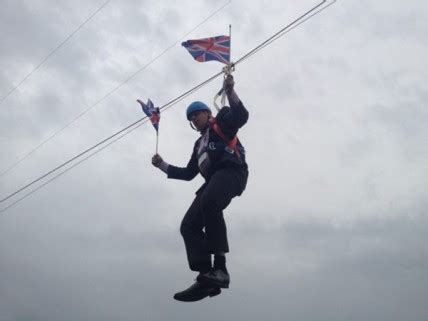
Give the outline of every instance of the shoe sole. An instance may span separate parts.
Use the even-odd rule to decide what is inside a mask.
[[[209,297],[213,297],[218,295],[221,294],[221,290],[220,288],[217,288],[213,289],[212,293],[209,294]]]
[[[214,288],[210,291],[204,296],[195,298],[196,297],[183,297],[181,298],[174,295],[174,299],[181,302],[196,302],[202,300],[207,297],[213,297],[218,295],[221,294],[221,290],[218,286],[217,288]]]

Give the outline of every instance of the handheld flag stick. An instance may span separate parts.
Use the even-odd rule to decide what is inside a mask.
[[[149,98],[147,104],[146,104],[142,101],[138,98],[137,101],[141,106],[144,113],[149,117],[151,122],[153,126],[156,131],[156,154],[158,154],[158,146],[159,132],[160,112],[160,108],[158,107],[155,108],[153,103]]]
[[[231,31],[231,24],[229,24],[229,56],[228,63],[226,67],[225,74],[224,73],[225,78],[232,73],[231,64],[231,46],[232,42]],[[221,107],[223,107],[225,106],[226,98],[226,93],[224,89],[225,88],[221,88],[223,89],[221,97]]]
[[[156,138],[156,150],[155,155],[159,154],[158,153],[158,144],[159,134],[159,130],[157,130],[156,135],[157,133]]]
[[[232,37],[231,24],[229,24],[229,43],[230,41],[229,55],[228,72],[228,74],[231,74],[232,71],[231,66],[231,51]]]

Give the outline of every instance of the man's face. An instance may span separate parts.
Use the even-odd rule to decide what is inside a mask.
[[[209,112],[204,110],[200,111],[196,111],[194,112],[190,115],[190,119],[195,127],[198,131],[203,131],[206,127],[208,125],[209,117]]]

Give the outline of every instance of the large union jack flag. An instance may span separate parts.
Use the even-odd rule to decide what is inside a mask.
[[[230,61],[230,37],[222,35],[214,37],[201,39],[192,40],[188,40],[182,43],[182,46],[185,47],[194,58],[196,61],[202,62],[214,60],[219,61],[228,65]]]
[[[153,102],[149,99],[148,100],[147,104],[146,104],[142,101],[138,98],[137,101],[141,106],[144,113],[150,118],[151,122],[157,132],[159,128],[160,114],[160,110],[157,106],[155,109]]]

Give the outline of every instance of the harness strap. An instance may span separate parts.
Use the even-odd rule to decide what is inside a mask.
[[[210,126],[222,140],[229,144],[226,148],[226,151],[236,154],[239,159],[241,156],[237,147],[238,137],[235,135],[232,140],[229,140],[222,131],[215,118],[210,119]]]

